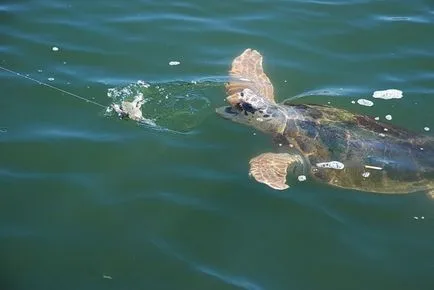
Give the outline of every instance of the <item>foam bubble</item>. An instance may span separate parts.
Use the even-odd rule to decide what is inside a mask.
[[[169,64],[171,66],[175,66],[180,64],[180,62],[178,61],[170,61]]]
[[[385,119],[390,121],[391,119],[392,121],[392,116],[389,114],[385,116]]]
[[[138,80],[137,83],[137,85],[141,86],[145,88],[149,88],[150,86],[149,84],[142,80]]]
[[[344,169],[344,164],[338,161],[329,161],[331,162],[327,162],[317,163],[316,166],[322,168],[328,168],[341,170]]]
[[[364,178],[368,178],[370,176],[370,172],[363,172],[362,175]]]
[[[374,97],[372,98],[379,98],[387,100],[390,99],[399,99],[403,97],[403,92],[399,90],[395,89],[389,89],[385,90],[375,91],[372,96]]]
[[[374,105],[375,104],[371,101],[366,99],[358,99],[357,102],[359,105],[366,106],[370,107]]]
[[[307,179],[305,175],[300,175],[299,177],[298,175],[298,180],[301,182],[306,181],[306,179]]]

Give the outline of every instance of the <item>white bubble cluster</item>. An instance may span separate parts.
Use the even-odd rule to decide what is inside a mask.
[[[360,105],[370,107],[374,105],[375,104],[371,101],[366,99],[358,99],[357,102]]]
[[[329,161],[331,162],[327,162],[317,163],[316,166],[321,168],[325,168],[336,169],[340,170],[344,169],[344,164],[338,161]]]
[[[368,178],[370,176],[370,172],[366,172],[368,171],[364,172],[363,171],[362,175],[364,178]]]
[[[399,90],[395,89],[389,89],[385,90],[375,91],[372,96],[374,97],[372,98],[379,98],[388,100],[389,99],[399,99],[403,97],[403,92]]]
[[[416,220],[421,219],[422,219],[422,220],[426,218],[423,216],[419,217],[417,216],[412,217]]]
[[[299,177],[298,175],[298,180],[301,182],[305,181],[307,179],[305,175],[300,175]]]
[[[149,84],[142,80],[138,80],[137,83],[137,85],[139,85],[145,88],[149,88],[150,86]]]
[[[171,66],[175,66],[180,64],[180,62],[178,61],[170,61],[169,64]]]
[[[392,121],[392,116],[389,114],[385,116],[385,119],[390,121],[391,119]]]

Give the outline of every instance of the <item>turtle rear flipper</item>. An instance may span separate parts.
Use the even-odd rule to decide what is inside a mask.
[[[289,187],[286,183],[286,178],[288,169],[293,170],[298,166],[302,166],[304,169],[304,164],[303,159],[300,155],[296,154],[282,153],[264,153],[260,155],[251,159],[249,163],[250,167],[249,175],[253,176],[258,182],[263,183],[269,186],[274,189],[281,190],[287,189]]]

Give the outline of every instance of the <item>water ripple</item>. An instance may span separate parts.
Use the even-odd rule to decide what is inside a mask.
[[[41,127],[43,128],[33,129],[31,131],[17,132],[12,131],[4,138],[0,138],[0,142],[5,143],[37,141],[45,142],[49,140],[67,141],[70,140],[84,140],[94,142],[108,143],[115,142],[125,142],[133,140],[139,136],[136,133],[127,135],[125,134],[107,133],[87,130],[82,128],[76,129],[61,127]]]
[[[211,266],[196,262],[189,258],[185,255],[176,250],[164,240],[160,238],[152,238],[151,240],[152,244],[162,251],[165,254],[171,257],[183,262],[191,268],[197,271],[218,279],[222,282],[226,284],[249,290],[259,290],[263,289],[263,288],[249,279],[245,277],[227,274],[222,271],[212,267]]]

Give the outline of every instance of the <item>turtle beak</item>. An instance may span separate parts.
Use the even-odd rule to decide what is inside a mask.
[[[239,110],[234,107],[230,106],[224,106],[216,109],[216,113],[226,119],[232,119],[236,117],[240,112]]]
[[[227,106],[221,107],[216,109],[216,113],[226,119],[232,119],[237,116],[240,112],[239,105],[241,100],[240,99],[240,94],[239,96],[238,92],[227,97],[226,100],[229,104],[231,106]]]

